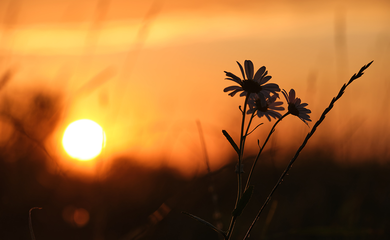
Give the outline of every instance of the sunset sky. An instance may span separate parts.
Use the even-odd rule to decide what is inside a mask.
[[[238,141],[240,122],[238,106],[243,104],[244,98],[228,96],[222,89],[233,84],[225,80],[224,70],[240,75],[236,61],[252,60],[256,68],[266,66],[272,81],[287,91],[293,87],[303,102],[308,102],[315,122],[343,84],[365,64],[375,60],[363,77],[352,84],[308,144],[308,148],[323,147],[335,152],[336,156],[350,162],[371,159],[387,160],[390,156],[388,148],[390,124],[388,120],[390,110],[386,96],[390,90],[390,1],[359,1],[257,1],[219,0],[181,1],[69,0],[5,0],[0,2],[0,75],[10,70],[12,77],[0,90],[1,112],[12,101],[10,113],[21,120],[36,93],[51,97],[56,110],[47,118],[58,117],[54,130],[44,141],[47,149],[65,168],[73,168],[61,147],[61,137],[66,126],[73,121],[85,118],[98,122],[106,132],[107,145],[99,159],[108,162],[119,156],[129,156],[152,167],[167,165],[190,175],[205,171],[206,167],[197,124],[198,120],[202,125],[212,170],[222,167],[235,152],[220,132],[225,129]],[[284,156],[291,157],[310,129],[297,118],[290,116],[280,124],[268,146],[288,152]],[[262,141],[273,124],[263,119],[257,119],[256,123],[265,122],[248,140],[249,150],[256,149],[256,140]],[[0,126],[4,131],[0,144],[5,144],[12,128],[6,120],[0,119]],[[30,127],[36,132],[48,125]]]

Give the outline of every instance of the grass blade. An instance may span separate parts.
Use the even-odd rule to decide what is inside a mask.
[[[220,234],[223,235],[224,238],[226,238],[226,233],[223,231],[215,227],[215,226],[208,222],[194,215],[183,211],[182,213],[202,223],[209,227]]]

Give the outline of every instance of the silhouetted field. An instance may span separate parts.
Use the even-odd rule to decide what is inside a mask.
[[[222,239],[217,233],[185,215],[181,211],[196,215],[226,230],[230,221],[237,191],[234,158],[224,161],[233,163],[207,175],[198,175],[190,179],[183,177],[176,168],[149,168],[128,156],[113,160],[93,178],[83,178],[63,169],[43,148],[63,117],[99,116],[120,133],[110,139],[134,150],[145,143],[170,153],[187,146],[191,155],[203,160],[204,154],[198,148],[198,132],[180,127],[180,123],[200,119],[218,133],[223,129],[237,135],[230,127],[237,123],[231,109],[237,110],[236,102],[227,101],[223,71],[231,68],[235,60],[252,59],[267,67],[284,89],[293,84],[310,104],[314,121],[339,87],[363,64],[373,60],[377,62],[368,78],[347,95],[325,129],[327,134],[317,133],[314,148],[305,148],[252,231],[250,239],[390,239],[390,172],[388,144],[388,102],[377,97],[384,96],[390,91],[388,68],[389,55],[388,1],[317,1],[197,1],[195,5],[190,1],[139,1],[42,1],[1,1],[0,52],[1,69],[0,87],[0,239],[31,239],[29,225],[29,210],[34,207],[43,207],[32,211],[32,223],[37,240],[99,240]],[[280,159],[264,151],[251,183],[255,185],[252,199],[237,222],[232,239],[242,239],[253,219],[290,159]],[[205,142],[208,149],[224,149],[214,145],[213,131]],[[288,134],[278,129],[279,139],[295,144]],[[246,158],[244,179],[248,175],[251,159]],[[302,134],[307,131],[285,125],[286,129]],[[130,131],[136,147],[126,142]],[[196,139],[196,144],[186,142],[187,136]],[[36,90],[17,90],[26,85]],[[374,159],[363,159],[371,153]],[[215,163],[223,160],[210,157]],[[284,145],[278,142],[274,148]],[[337,159],[336,155],[347,159]]]
[[[60,174],[53,174],[46,171],[44,155],[40,149],[24,142],[24,146],[30,154],[23,154],[10,160],[11,150],[2,149],[0,163],[0,189],[1,193],[0,216],[0,239],[30,239],[28,223],[28,210],[33,207],[43,207],[43,210],[33,210],[32,217],[36,240],[53,239],[107,239],[111,240],[122,239],[219,239],[218,234],[180,212],[185,211],[203,218],[213,223],[218,220],[226,229],[229,223],[236,192],[236,177],[234,173],[234,165],[230,165],[210,175],[200,176],[190,180],[181,178],[174,170],[166,168],[153,170],[134,163],[131,159],[117,159],[107,174],[93,181],[86,181]],[[252,232],[251,239],[387,239],[390,235],[390,210],[389,165],[378,165],[375,161],[356,164],[337,164],[328,152],[312,152],[305,154],[296,162]],[[253,180],[255,190],[251,201],[238,220],[233,239],[241,239],[283,169],[270,161],[266,152],[263,160],[259,164]],[[66,209],[80,209],[85,209],[89,214],[89,220],[84,227],[66,220]],[[218,197],[213,200],[212,196],[213,192]],[[210,193],[211,185],[215,191]],[[220,215],[215,215],[217,209]]]

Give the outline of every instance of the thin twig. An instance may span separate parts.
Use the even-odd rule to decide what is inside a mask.
[[[248,133],[250,126],[254,117],[255,111],[254,111],[251,116],[247,126],[247,128],[244,135],[242,136],[244,137],[242,147],[243,147],[242,152],[243,154],[244,152],[246,137],[251,133]],[[251,132],[255,130],[255,129],[251,131]],[[261,125],[260,123],[259,125]]]
[[[245,135],[246,136],[247,136],[254,132],[259,126],[263,125],[263,123],[258,124],[255,128],[254,126],[254,130],[253,128],[250,132]]]

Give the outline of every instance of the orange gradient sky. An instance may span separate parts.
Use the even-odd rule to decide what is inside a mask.
[[[118,156],[128,156],[153,167],[164,165],[177,167],[184,173],[195,174],[206,170],[196,120],[201,122],[211,163],[211,169],[215,170],[226,164],[226,159],[233,155],[233,151],[221,132],[224,128],[237,140],[239,132],[240,116],[238,105],[243,104],[243,98],[229,96],[222,90],[233,83],[225,81],[224,70],[239,74],[239,69],[235,61],[253,60],[256,69],[265,64],[273,81],[286,90],[293,88],[312,111],[312,120],[316,120],[345,82],[366,63],[375,60],[363,77],[350,86],[309,143],[307,147],[322,146],[335,150],[337,156],[351,162],[369,158],[388,159],[389,125],[386,95],[390,89],[388,66],[390,62],[390,1],[205,1],[179,1],[175,0],[157,1],[93,0],[82,1],[70,0],[51,1],[46,0],[9,0],[0,2],[0,69],[2,74],[11,68],[12,78],[1,91],[1,99],[14,99],[16,106],[26,106],[32,92],[44,92],[58,99],[58,114],[60,119],[45,145],[55,158],[68,160],[60,146],[60,137],[66,125],[75,120],[86,118],[98,122],[106,131],[108,145],[99,159],[112,159]],[[283,120],[269,146],[287,150],[289,155],[300,145],[309,128],[293,117]],[[262,142],[272,125],[266,122],[247,142],[255,149],[257,138]],[[2,119],[2,126],[9,126]],[[5,135],[0,142],[7,141]]]

